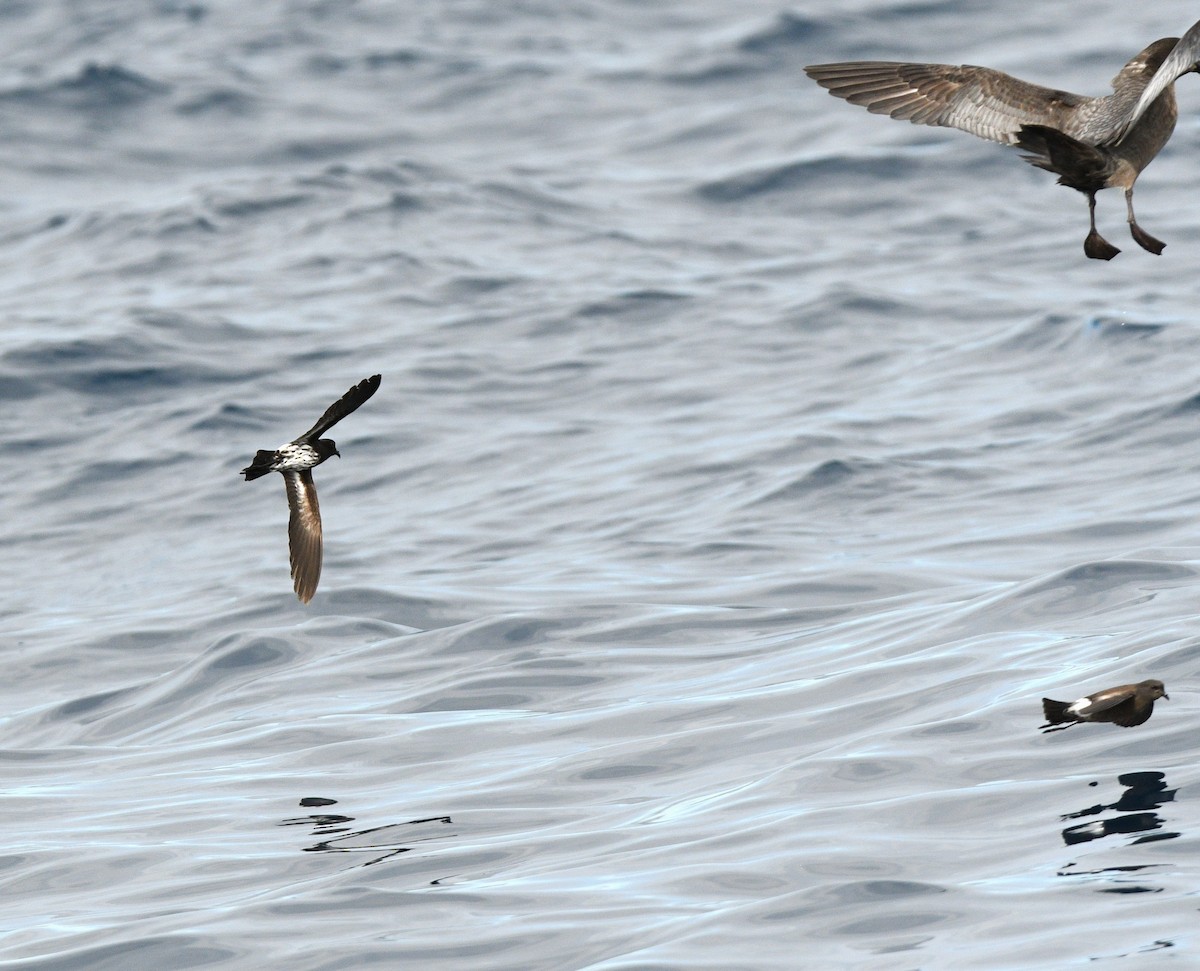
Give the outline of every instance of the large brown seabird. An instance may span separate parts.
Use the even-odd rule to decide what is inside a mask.
[[[1091,228],[1083,247],[1088,258],[1110,260],[1121,251],[1098,234],[1095,224],[1095,192],[1108,187],[1124,188],[1132,238],[1146,250],[1159,255],[1166,245],[1141,229],[1133,212],[1133,187],[1138,177],[1171,137],[1178,116],[1173,84],[1180,76],[1200,69],[1200,21],[1179,38],[1156,40],[1129,61],[1112,80],[1114,94],[1094,98],[1032,84],[999,71],[979,66],[866,61],[811,65],[804,71],[834,95],[876,113],[919,124],[957,128],[996,142],[1023,148],[1025,161],[1059,175],[1058,182],[1088,195]]]

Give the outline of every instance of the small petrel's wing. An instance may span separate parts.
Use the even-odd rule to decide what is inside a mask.
[[[1061,127],[1064,112],[1092,99],[1029,83],[997,70],[977,66],[890,62],[846,62],[806,66],[803,70],[830,93],[872,112],[919,124],[956,128],[1002,144],[1014,144],[1021,125],[1036,124]]]
[[[340,399],[330,406],[314,426],[296,441],[317,439],[337,423],[365,403],[379,388],[382,375],[376,374],[360,382],[348,390]]]
[[[1090,716],[1113,708],[1134,698],[1137,691],[1137,685],[1129,684],[1106,689],[1089,696],[1086,705],[1074,708],[1075,713],[1082,717]]]
[[[302,602],[308,603],[314,595],[321,573],[323,548],[322,525],[316,491],[310,469],[282,473],[286,487],[290,513],[289,522],[289,545],[291,569],[296,594]]]
[[[1114,724],[1123,727],[1132,727],[1142,724],[1150,718],[1153,711],[1153,701],[1143,706],[1137,706],[1132,698],[1117,708],[1113,709],[1111,720]]]

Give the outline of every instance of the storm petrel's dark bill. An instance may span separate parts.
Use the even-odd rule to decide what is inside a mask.
[[[1136,55],[1113,78],[1114,94],[1099,97],[1084,96],[1031,84],[996,70],[978,66],[869,61],[810,65],[804,71],[834,95],[875,113],[918,124],[955,128],[1026,151],[1025,161],[1059,175],[1058,182],[1086,194],[1089,200],[1090,230],[1083,247],[1088,258],[1109,260],[1120,251],[1098,234],[1095,225],[1095,194],[1103,188],[1119,187],[1125,190],[1128,223],[1134,240],[1146,250],[1159,255],[1165,245],[1141,229],[1134,216],[1132,200],[1135,180],[1170,139],[1178,116],[1173,84],[1180,76],[1198,70],[1200,27],[1198,22],[1181,38],[1161,38]]]
[[[1060,731],[1080,722],[1109,722],[1126,728],[1142,724],[1151,717],[1155,700],[1159,698],[1169,699],[1162,681],[1151,679],[1135,684],[1123,685],[1103,690],[1072,702],[1064,702],[1043,698],[1043,709],[1047,724],[1039,727],[1045,732]]]
[[[335,441],[319,437],[372,397],[381,384],[381,375],[376,374],[360,382],[329,407],[313,427],[293,441],[274,450],[258,450],[252,464],[241,471],[247,482],[274,471],[280,472],[284,478],[289,506],[289,543],[291,570],[295,592],[301,601],[307,603],[314,595],[321,574],[323,547],[322,526],[317,495],[310,469],[334,455],[339,455]]]

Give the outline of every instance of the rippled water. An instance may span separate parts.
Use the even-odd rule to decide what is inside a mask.
[[[1170,245],[1156,258],[1125,241],[1120,193],[1100,195],[1101,228],[1126,251],[1109,265],[1082,257],[1086,202],[994,144],[874,117],[829,97],[802,75],[807,62],[869,57],[977,62],[1092,94],[1138,49],[1196,19],[1185,3],[1056,5],[700,2],[158,3],[0,3],[0,208],[2,624],[5,644],[0,963],[27,969],[229,968],[754,969],[1147,968],[1195,961],[1192,728],[1200,657],[1195,439],[1200,418],[1200,333],[1194,323],[1200,222],[1193,204],[1200,82],[1184,77],[1177,135],[1138,185],[1140,221]],[[309,607],[292,596],[281,483],[237,476],[254,452],[298,435],[349,385],[379,370],[381,391],[335,430],[342,457],[317,469],[326,533],[325,576]],[[1147,725],[1038,735],[1040,702],[1153,675],[1172,693]]]

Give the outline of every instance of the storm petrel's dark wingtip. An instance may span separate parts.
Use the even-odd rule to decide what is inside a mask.
[[[1061,730],[1080,722],[1105,722],[1124,727],[1132,727],[1142,724],[1152,716],[1155,699],[1168,698],[1163,682],[1156,679],[1149,679],[1138,683],[1122,685],[1100,691],[1071,702],[1062,702],[1043,698],[1043,709],[1047,724],[1039,727],[1045,732]]]
[[[340,421],[358,408],[375,394],[381,383],[381,374],[375,374],[352,387],[337,401],[329,407],[316,424],[297,440],[310,440],[318,438]]]
[[[283,475],[289,506],[289,553],[295,593],[302,602],[309,603],[315,593],[321,574],[323,551],[323,532],[317,495],[310,470],[334,455],[341,456],[333,440],[318,437],[359,407],[376,392],[381,382],[381,375],[376,374],[358,383],[326,410],[321,419],[305,434],[273,451],[259,449],[254,461],[241,472],[248,482],[275,470]]]

